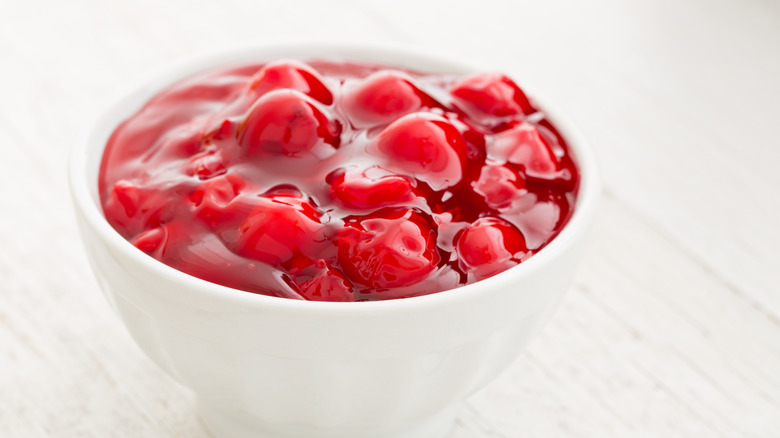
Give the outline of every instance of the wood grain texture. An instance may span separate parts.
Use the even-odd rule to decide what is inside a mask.
[[[109,309],[89,271],[70,208],[65,164],[70,146],[85,120],[115,88],[169,59],[203,48],[239,42],[296,38],[406,42],[478,60],[486,66],[511,72],[520,82],[548,97],[580,124],[599,154],[607,189],[589,249],[570,294],[551,323],[504,374],[465,404],[450,438],[579,437],[771,437],[780,435],[780,233],[777,226],[780,215],[780,141],[780,3],[768,1],[644,1],[460,2],[352,0],[254,3],[231,0],[116,3],[98,0],[40,1],[4,3],[0,17],[0,285],[0,437],[208,437],[194,413],[194,396],[164,375],[142,354]]]

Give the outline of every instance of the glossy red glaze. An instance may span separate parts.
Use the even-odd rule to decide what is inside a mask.
[[[136,247],[166,264],[200,278],[242,290],[281,297],[323,301],[355,301],[402,298],[446,290],[494,275],[523,261],[545,246],[567,222],[577,192],[578,174],[565,141],[512,80],[502,74],[480,74],[462,78],[431,75],[348,62],[282,60],[263,65],[250,65],[201,73],[163,90],[112,134],[104,153],[99,179],[100,200],[109,223]]]

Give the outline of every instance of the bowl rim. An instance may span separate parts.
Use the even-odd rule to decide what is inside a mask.
[[[573,214],[558,235],[537,253],[524,262],[491,277],[457,288],[415,297],[361,302],[330,302],[297,300],[253,293],[209,282],[173,268],[141,252],[112,228],[105,218],[97,200],[92,198],[90,184],[97,186],[97,181],[89,181],[87,164],[97,131],[108,123],[106,115],[124,101],[139,93],[145,94],[144,102],[167,86],[198,72],[233,64],[268,61],[283,57],[310,59],[331,58],[381,63],[416,69],[423,72],[461,73],[476,72],[480,69],[441,53],[406,45],[370,43],[277,42],[243,45],[204,51],[180,58],[154,69],[121,87],[96,110],[79,133],[69,159],[69,183],[74,206],[88,228],[114,249],[141,266],[169,279],[186,295],[195,293],[229,301],[245,307],[260,307],[291,311],[329,312],[339,314],[349,314],[357,312],[394,312],[440,306],[474,299],[492,289],[510,284],[538,270],[564,253],[587,232],[595,214],[601,187],[596,158],[589,144],[579,129],[555,108],[532,91],[527,93],[566,140],[580,172],[580,180]],[[135,113],[137,107],[123,112],[125,119]],[[102,155],[105,144],[98,148]]]

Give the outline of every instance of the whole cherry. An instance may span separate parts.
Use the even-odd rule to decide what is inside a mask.
[[[385,290],[389,288],[407,286],[421,281],[434,271],[440,259],[436,247],[436,234],[430,220],[423,217],[421,213],[411,209],[384,209],[369,215],[347,222],[344,228],[337,237],[338,255],[339,266],[349,279],[374,291]]]
[[[478,179],[471,184],[474,191],[482,197],[490,208],[497,209],[507,208],[513,201],[528,191],[525,188],[525,181],[522,175],[516,170],[504,165],[496,163],[487,163],[481,170]]]
[[[376,139],[376,150],[386,158],[385,165],[390,169],[406,173],[429,184],[434,190],[440,190],[454,185],[461,181],[463,173],[463,162],[466,151],[466,144],[460,131],[444,117],[427,113],[412,113],[398,119],[383,130]]]
[[[505,75],[498,73],[481,73],[465,77],[454,84],[450,91],[451,95],[471,112],[483,116],[503,117],[507,116],[528,115],[536,111],[524,93],[517,84]]]
[[[301,197],[285,193],[274,193],[256,197],[253,202],[251,209],[238,227],[234,242],[227,241],[238,254],[279,267],[287,263],[294,263],[298,258],[309,259],[320,258],[329,246],[327,231],[322,222],[323,214],[309,201]]]
[[[290,89],[299,91],[328,106],[333,103],[333,95],[324,82],[321,76],[312,68],[308,65],[295,60],[280,60],[266,64],[249,79],[247,86],[250,93],[255,96],[261,96],[267,92],[279,89]]]
[[[560,163],[549,143],[531,123],[524,122],[512,128],[495,135],[492,141],[488,146],[488,154],[498,160],[523,165],[527,176],[536,178],[549,179],[555,178],[557,173],[560,169]]]
[[[462,269],[480,279],[491,276],[508,268],[520,262],[528,250],[524,237],[518,229],[509,223],[499,218],[487,217],[478,220],[468,226],[457,235],[455,247]]]
[[[326,179],[330,186],[332,195],[342,204],[348,208],[365,210],[392,205],[413,199],[414,181],[405,176],[391,173],[377,166],[373,166],[368,169],[362,170],[340,168],[330,174]]]
[[[238,143],[248,157],[252,157],[265,154],[299,157],[321,144],[334,148],[339,147],[341,127],[338,121],[329,119],[312,99],[299,91],[289,90],[276,90],[263,95],[253,104],[238,131]]]
[[[364,127],[389,123],[401,116],[418,110],[424,105],[431,105],[433,100],[419,89],[412,78],[401,72],[389,70],[374,73],[353,85],[345,89],[341,102],[353,123],[360,127]]]

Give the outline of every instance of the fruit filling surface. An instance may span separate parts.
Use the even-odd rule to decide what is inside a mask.
[[[361,301],[404,298],[449,290],[490,277],[527,260],[553,239],[571,216],[580,178],[565,139],[511,78],[494,72],[460,76],[421,73],[342,60],[281,60],[273,62],[218,69],[194,75],[160,92],[115,130],[106,145],[99,174],[99,192],[105,217],[118,232],[140,250],[174,268],[207,281],[250,292],[287,298],[322,301]]]

